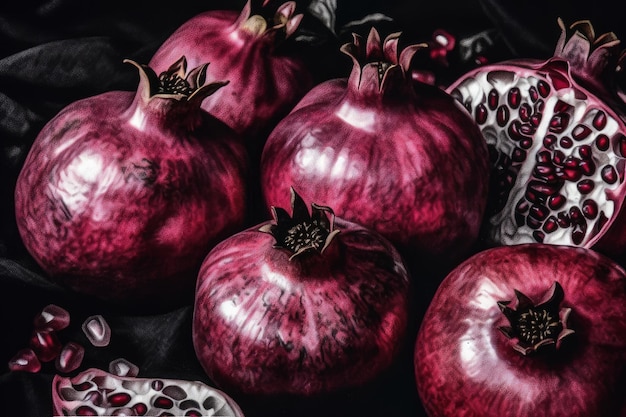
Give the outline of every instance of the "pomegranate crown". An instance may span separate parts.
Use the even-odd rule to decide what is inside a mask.
[[[259,8],[258,3],[260,2],[256,0],[254,5],[252,4],[253,0],[248,0],[242,10],[235,24],[235,26],[257,36],[266,34],[274,36],[278,33],[282,33],[285,39],[289,37],[297,30],[303,17],[303,14],[295,14],[296,8],[296,1],[289,1],[281,4],[273,14],[268,13],[268,5],[272,0],[263,0]],[[260,13],[253,13],[253,5],[255,9],[260,9]]]
[[[340,50],[347,55],[353,60],[353,75],[357,77],[357,86],[361,86],[362,80],[368,80],[372,74],[378,88],[382,90],[383,86],[387,83],[387,79],[398,76],[392,74],[400,73],[399,76],[403,78],[410,69],[411,62],[415,53],[420,49],[428,46],[426,43],[416,44],[405,47],[399,54],[398,47],[401,32],[390,33],[383,41],[375,27],[372,27],[369,33],[366,42],[360,34],[353,33],[353,41],[342,46]]]
[[[560,17],[557,22],[561,29],[561,34],[556,46],[554,56],[568,61],[575,72],[582,74],[588,74],[595,77],[600,77],[607,72],[613,73],[621,67],[626,57],[626,50],[621,50],[620,41],[612,31],[596,36],[593,26],[589,20],[582,20],[574,22],[568,28]]]
[[[272,214],[275,222],[261,226],[258,231],[271,234],[277,240],[273,247],[286,249],[292,253],[290,260],[304,253],[310,252],[323,253],[333,239],[340,231],[334,228],[334,213],[331,208],[311,203],[311,214],[304,201],[291,186],[291,203],[292,213],[291,217],[283,208],[271,206]]]
[[[218,81],[210,83],[206,83],[206,77],[208,62],[187,72],[187,61],[184,55],[180,59],[159,75],[148,65],[141,64],[129,59],[124,60],[125,63],[129,63],[137,67],[140,73],[140,87],[144,99],[149,100],[154,97],[168,98],[180,101],[190,101],[205,98],[230,82],[228,81]]]

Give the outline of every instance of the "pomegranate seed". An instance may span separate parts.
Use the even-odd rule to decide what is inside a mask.
[[[584,223],[583,215],[581,211],[577,206],[574,206],[570,208],[569,213],[570,218],[573,224],[578,224],[582,222]]]
[[[607,117],[606,115],[603,111],[599,110],[594,117],[592,124],[594,128],[595,128],[599,130],[603,129],[606,125],[607,121]]]
[[[516,109],[520,104],[521,98],[521,94],[519,88],[515,87],[509,90],[507,99],[509,104],[511,108]]]
[[[615,169],[612,165],[607,165],[602,168],[601,172],[601,176],[604,181],[609,184],[614,184],[618,179],[618,175]]]
[[[550,212],[549,211],[546,207],[534,204],[530,207],[529,216],[533,217],[535,219],[539,220],[543,220],[548,216]]]
[[[134,410],[132,408],[126,407],[122,407],[124,408],[118,408],[114,410],[111,414],[111,416],[134,416],[135,414]]]
[[[158,407],[159,408],[167,409],[171,408],[174,404],[172,400],[168,398],[163,396],[158,396],[154,401],[154,406]]]
[[[499,95],[497,91],[498,90],[492,89],[488,94],[487,101],[488,105],[491,110],[495,110],[497,108],[499,100]]]
[[[108,401],[112,406],[117,407],[123,406],[129,403],[131,399],[131,396],[127,393],[124,392],[120,393],[116,393],[108,396],[107,399]]]
[[[528,185],[528,189],[533,191],[546,197],[556,193],[559,188],[559,184],[550,184],[543,181],[535,180],[531,180]]]
[[[95,410],[90,407],[84,405],[79,407],[75,410],[76,415],[79,416],[97,416],[98,414]]]
[[[507,123],[509,119],[509,115],[510,116],[508,107],[503,105],[503,106],[498,107],[496,114],[496,121],[499,126],[504,127]]]
[[[195,410],[191,409],[193,410],[188,410],[185,414],[185,416],[194,417],[198,417],[202,416],[202,413],[198,412],[200,411]]]
[[[610,142],[609,137],[603,134],[601,134],[596,137],[595,142],[597,148],[602,151],[605,151],[609,149]]]
[[[595,184],[592,180],[587,179],[581,181],[577,183],[577,187],[578,191],[582,194],[587,194],[591,192],[594,188]]]
[[[545,234],[543,232],[539,231],[534,231],[532,234],[533,238],[539,243],[541,243],[543,242],[545,238]]]
[[[62,346],[55,332],[45,330],[41,331],[35,330],[32,335],[30,342],[30,346],[41,362],[49,362],[55,359],[59,354],[61,352]]]
[[[536,157],[536,161],[539,163],[544,163],[551,162],[551,153],[548,151],[541,151],[537,153]]]
[[[583,173],[585,175],[590,176],[594,173],[596,168],[595,164],[592,160],[588,159],[589,160],[584,160],[580,162],[579,167]]]
[[[65,309],[53,304],[51,304],[43,308],[43,309],[34,319],[34,325],[36,330],[43,330],[56,331],[61,330],[69,326],[70,320],[69,314]]]
[[[582,145],[577,148],[579,154],[581,158],[586,160],[591,159],[593,152],[591,146],[587,145]]]
[[[95,315],[87,318],[82,325],[82,330],[93,346],[99,347],[103,347],[108,345],[110,341],[111,331],[109,325],[101,315]]]
[[[597,204],[594,200],[588,199],[582,203],[582,212],[585,217],[591,220],[595,219],[597,217],[598,213],[598,208]]]
[[[555,194],[555,195],[550,196],[548,200],[548,205],[551,209],[556,210],[560,208],[566,203],[567,199],[563,195],[559,194]]]
[[[527,201],[523,198],[521,199],[520,199],[516,205],[516,206],[515,210],[520,213],[525,213],[528,211],[529,207],[529,205]]]
[[[29,348],[25,348],[18,351],[8,362],[8,366],[11,371],[23,371],[33,373],[38,373],[41,369],[41,363],[39,359],[33,350]]]
[[[55,366],[58,371],[64,373],[68,373],[73,371],[77,369],[81,364],[83,360],[85,351],[83,347],[79,344],[75,342],[68,342],[61,351],[59,355],[56,359]]]
[[[626,157],[626,136],[622,135],[624,134],[619,134],[617,141],[620,153],[620,156],[625,157]]]
[[[591,129],[585,125],[579,124],[572,131],[572,135],[575,140],[579,141],[584,139],[588,137],[591,133]]]
[[[92,383],[88,381],[85,381],[79,384],[72,385],[73,389],[77,390],[78,391],[85,391],[93,387],[93,384]]]
[[[527,217],[526,220],[526,225],[532,229],[536,229],[535,230],[540,228],[542,224],[541,221],[538,220],[531,217]]]
[[[514,120],[509,126],[507,130],[508,132],[509,137],[513,140],[518,141],[522,140],[524,137],[521,132],[521,122],[517,120]]]
[[[550,216],[545,222],[542,229],[547,233],[551,233],[557,230],[559,226],[557,220],[554,216]]]
[[[511,157],[513,161],[517,162],[521,162],[525,161],[527,156],[527,152],[524,150],[516,147],[513,151]]]
[[[554,115],[550,121],[548,129],[552,132],[557,133],[562,133],[568,125],[570,116],[566,113],[559,113]]]
[[[573,146],[573,142],[572,139],[566,136],[565,136],[561,138],[559,143],[561,147],[566,148],[570,148]]]
[[[487,108],[481,103],[479,104],[478,104],[475,110],[475,119],[478,124],[483,124],[486,122],[488,114]]]
[[[562,151],[558,150],[555,150],[552,156],[552,161],[555,165],[562,166],[566,157],[564,153]]]
[[[530,121],[531,125],[535,127],[539,126],[540,122],[542,118],[542,114],[540,113],[536,113],[531,116]]]
[[[525,122],[529,121],[532,113],[532,109],[530,105],[526,103],[523,103],[520,107],[518,114],[519,115],[519,119]]]
[[[564,212],[559,212],[557,215],[557,221],[559,226],[563,228],[568,228],[571,224],[571,220],[568,214]]]
[[[133,405],[132,408],[135,413],[135,415],[145,415],[148,409],[146,405],[143,403],[137,403]]]
[[[526,138],[520,141],[520,147],[523,149],[530,149],[532,146],[533,142],[531,138]]]
[[[558,177],[568,181],[576,182],[581,178],[583,174],[577,165],[576,167],[566,167],[562,169],[556,169],[556,173]]]
[[[525,225],[526,219],[525,221],[525,216],[521,214],[516,212],[514,215],[517,227],[521,227]]]
[[[573,230],[571,234],[572,238],[572,242],[576,245],[577,245],[581,244],[584,238],[585,233],[584,231],[577,228]]]
[[[552,134],[548,134],[544,137],[543,142],[544,147],[548,148],[552,148],[552,146],[556,143],[558,139],[557,136],[556,136]]]
[[[554,107],[554,113],[568,113],[572,111],[573,110],[573,106],[561,100],[558,100]]]
[[[563,165],[564,167],[571,168],[577,168],[579,165],[580,161],[579,159],[575,157],[570,155],[564,160]]]
[[[122,377],[136,377],[139,372],[139,368],[134,364],[122,358],[118,358],[110,362],[109,367],[109,372],[114,375]]]
[[[528,123],[523,123],[520,128],[520,133],[527,136],[533,136],[536,131],[536,127]]]
[[[103,396],[101,392],[97,390],[96,390],[88,392],[85,396],[83,400],[90,402],[96,406],[101,407],[104,403],[104,401]]]
[[[550,164],[537,164],[534,169],[533,172],[535,176],[540,177],[543,179],[552,178],[555,170],[553,166]]]
[[[550,88],[549,84],[542,80],[538,82],[537,86],[537,90],[540,96],[544,98],[548,96],[550,92]]]
[[[174,385],[169,385],[162,390],[163,394],[164,394],[173,399],[179,401],[185,399],[187,396],[187,392],[182,388],[178,386]]]
[[[536,87],[535,86],[531,86],[529,89],[529,95],[530,99],[534,102],[536,102],[539,97],[539,95]]]
[[[540,99],[534,104],[536,114],[542,114],[545,106],[545,104],[544,100]]]
[[[164,386],[163,381],[157,379],[157,380],[152,381],[151,385],[152,389],[157,390],[155,391],[160,391],[163,387]]]

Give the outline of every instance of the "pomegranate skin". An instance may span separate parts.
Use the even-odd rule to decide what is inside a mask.
[[[193,97],[187,99],[175,94],[150,94],[156,87],[144,68],[137,93],[113,91],[72,103],[46,124],[34,142],[17,181],[15,193],[17,224],[25,246],[51,279],[80,293],[129,306],[149,304],[154,309],[191,300],[197,271],[206,253],[215,243],[242,226],[245,213],[245,177],[247,158],[241,139],[229,128],[199,109],[199,101],[204,93],[220,85],[197,86]]]
[[[623,392],[626,364],[626,272],[608,258],[589,249],[543,244],[524,244],[494,248],[478,253],[461,264],[447,276],[436,293],[420,327],[415,348],[415,371],[418,391],[429,417],[520,417],[524,416],[557,417],[623,416],[626,411]],[[561,284],[564,294],[562,307],[571,309],[568,327],[576,332],[564,339],[556,351],[523,355],[514,349],[499,327],[509,324],[497,303],[514,299],[516,290],[537,301],[556,281]]]
[[[234,235],[217,245],[205,259],[198,278],[193,324],[193,341],[198,359],[211,379],[225,390],[252,395],[286,395],[309,396],[337,391],[343,388],[359,386],[374,378],[391,365],[406,338],[409,285],[408,273],[398,253],[387,240],[359,225],[336,218],[335,223],[339,232],[323,254],[306,254],[292,257],[288,251],[274,247],[274,238],[255,227]]]
[[[296,30],[302,18],[302,14],[295,14],[296,2],[286,2],[277,8],[276,15],[268,18],[260,16],[270,13],[267,6],[258,7],[258,1],[249,0],[240,12],[228,10],[213,10],[202,13],[190,19],[174,32],[159,48],[149,63],[158,72],[166,69],[169,64],[184,54],[192,67],[208,61],[212,64],[207,71],[208,78],[230,80],[230,84],[202,102],[202,108],[224,122],[249,141],[255,142],[265,138],[277,122],[288,113],[297,102],[313,85],[313,77],[302,58],[280,49],[280,44]]]
[[[403,251],[425,254],[446,261],[458,261],[466,254],[478,236],[487,199],[489,168],[487,148],[477,126],[449,95],[434,86],[413,82],[403,73],[415,47],[405,49],[399,57],[393,55],[399,39],[391,35],[381,43],[377,33],[373,29],[367,40],[368,56],[361,57],[366,42],[356,36],[354,44],[345,44],[342,50],[353,57],[354,65],[350,78],[329,80],[314,87],[274,129],[266,142],[261,159],[261,182],[266,205],[286,205],[286,189],[292,183],[302,194],[303,198],[333,207],[339,217],[361,224],[382,234]],[[382,80],[379,76],[380,61],[390,63]]]
[[[615,75],[626,55],[620,48],[620,41],[611,32],[596,36],[590,21],[578,21],[567,27],[559,20],[562,33],[549,60],[517,59],[480,67],[465,74],[445,89],[464,105],[478,123],[490,150],[492,170],[490,194],[482,236],[491,245],[505,245],[536,242],[592,248],[615,258],[626,254],[626,210],[623,205],[626,194],[626,108],[615,83]]]

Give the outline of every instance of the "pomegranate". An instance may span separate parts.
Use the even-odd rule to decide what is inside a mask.
[[[437,87],[414,81],[407,72],[412,58],[421,45],[410,45],[398,53],[399,32],[389,35],[382,42],[377,30],[372,28],[366,41],[358,34],[340,49],[354,60],[350,78],[329,80],[313,88],[277,126],[270,135],[264,148],[261,161],[261,182],[266,205],[285,205],[289,184],[301,190],[303,198],[332,206],[339,217],[361,224],[380,233],[401,249],[447,259],[458,258],[468,250],[478,235],[486,203],[489,168],[487,147],[476,125],[454,99]]]
[[[117,376],[95,368],[90,368],[73,377],[55,376],[52,383],[52,395],[54,415],[94,416],[133,415],[166,415],[243,417],[243,413],[237,404],[225,393],[200,382],[165,378],[142,378]]]
[[[415,371],[418,391],[429,417],[509,417],[626,416],[626,403],[623,397],[626,375],[626,272],[608,258],[591,249],[535,243],[492,248],[474,255],[452,271],[444,280],[433,298],[420,327],[415,348]]]
[[[283,208],[272,208],[274,219],[229,237],[216,246],[205,259],[198,277],[193,324],[193,343],[200,362],[211,379],[228,391],[254,395],[284,395],[307,396],[335,392],[339,389],[364,385],[389,368],[396,358],[406,336],[409,304],[409,280],[407,270],[399,254],[389,242],[377,233],[356,224],[335,217],[330,208],[313,204],[310,214],[302,198],[291,189],[292,217]]]
[[[313,79],[301,57],[281,47],[283,42],[296,31],[302,19],[303,14],[296,14],[296,1],[285,2],[276,9],[270,9],[268,1],[248,0],[240,13],[229,10],[213,10],[202,13],[190,19],[174,32],[158,49],[149,64],[156,70],[165,70],[173,60],[184,54],[192,66],[209,61],[208,75],[214,79],[226,79],[232,81],[229,85],[214,94],[203,102],[201,107],[250,140],[264,138],[271,129],[313,85]]]
[[[186,61],[184,56],[159,76],[149,67],[130,62],[141,72],[138,92],[113,91],[81,100],[69,105],[45,125],[34,142],[17,181],[15,193],[17,224],[25,245],[35,259],[53,280],[78,292],[129,306],[145,304],[157,308],[192,298],[197,271],[206,252],[219,240],[241,227],[245,213],[245,181],[247,158],[241,139],[229,128],[200,109],[200,104],[204,97],[223,86],[226,82],[206,83],[206,64],[187,72]]]
[[[484,230],[485,239],[494,244],[508,244],[538,242],[594,248],[608,254],[619,254],[626,249],[626,220],[623,209],[626,187],[624,183],[626,144],[625,105],[616,93],[614,75],[625,55],[620,53],[620,42],[612,32],[596,37],[590,21],[577,21],[568,28],[559,20],[562,31],[553,56],[549,60],[521,59],[480,67],[464,75],[446,89],[464,105],[479,125],[490,150],[492,170],[491,189]]]

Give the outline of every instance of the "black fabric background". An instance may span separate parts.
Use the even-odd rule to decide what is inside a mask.
[[[0,416],[47,416],[52,414],[50,384],[55,372],[53,365],[45,364],[40,374],[9,372],[6,364],[17,351],[28,344],[33,318],[46,304],[56,303],[71,313],[72,325],[60,333],[62,341],[76,340],[87,348],[85,360],[79,371],[94,366],[105,370],[112,359],[123,357],[138,365],[141,377],[161,377],[199,380],[212,384],[199,366],[191,345],[191,305],[160,312],[126,311],[75,295],[49,282],[22,246],[15,224],[13,205],[14,184],[29,147],[43,125],[65,106],[75,100],[111,90],[134,90],[137,84],[137,71],[121,62],[125,57],[146,63],[161,42],[182,23],[202,11],[219,8],[242,9],[243,0],[231,0],[158,2],[141,0],[21,0],[17,2],[3,2],[0,6],[0,327],[0,363],[5,364],[0,376]],[[473,40],[474,53],[464,59],[458,48],[449,56],[449,67],[433,67],[440,82],[450,82],[474,65],[475,54],[485,55],[493,62],[514,57],[548,58],[560,33],[556,21],[560,15],[567,24],[579,19],[591,18],[599,33],[611,30],[624,39],[622,16],[611,9],[610,1],[577,2],[565,1],[518,2],[491,0],[417,2],[405,0],[338,0],[337,28],[377,11],[395,19],[385,24],[385,30],[403,30],[405,43],[428,41],[434,29],[445,29],[461,40]],[[358,416],[423,416],[413,381],[410,340],[398,363],[391,371],[369,386],[314,400],[236,398],[247,416],[315,415]],[[341,31],[339,39],[329,38],[312,49],[311,57],[321,80],[333,76],[345,76],[348,62],[336,53],[336,48],[350,33]],[[105,348],[91,348],[80,329],[81,322],[91,314],[102,314],[110,323],[113,333],[111,345]],[[434,286],[419,285],[412,337]],[[303,24],[308,30],[324,33],[318,21],[308,15]]]

